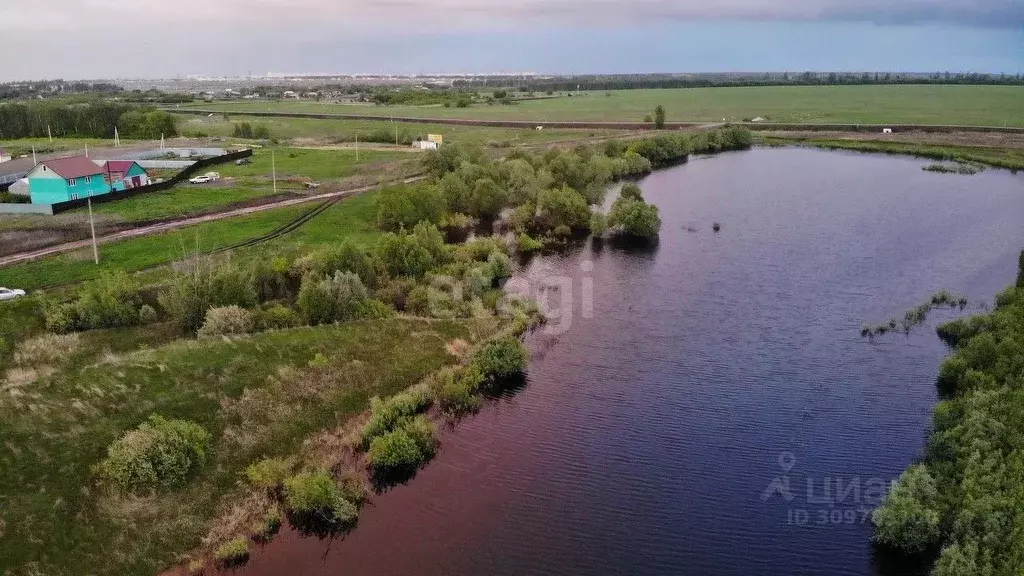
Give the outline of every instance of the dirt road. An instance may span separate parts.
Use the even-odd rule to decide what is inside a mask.
[[[217,213],[148,225],[130,229],[98,237],[97,242],[101,244],[115,241],[161,233],[194,225],[307,203],[329,200],[337,200],[402,182],[409,183],[422,180],[425,176],[414,176],[405,179],[346,190],[330,192],[255,206],[236,209]],[[20,253],[0,258],[0,268],[53,255],[90,247],[92,243],[91,239],[87,239]]]

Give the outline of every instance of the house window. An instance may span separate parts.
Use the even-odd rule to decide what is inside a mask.
[[[70,194],[70,198],[71,200],[75,200],[79,199],[79,195],[78,192],[71,192]]]
[[[86,184],[90,184],[91,182],[91,176],[87,176],[83,179]]]
[[[77,182],[76,179],[71,178],[73,179],[68,179],[67,182],[68,186],[72,187],[76,186]]]

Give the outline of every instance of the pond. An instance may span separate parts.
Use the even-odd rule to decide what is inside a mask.
[[[236,573],[250,575],[609,575],[883,575],[913,573],[916,568],[873,551],[868,513],[883,488],[921,453],[937,396],[934,381],[945,349],[933,332],[936,324],[954,316],[953,311],[937,311],[916,331],[863,339],[859,327],[900,316],[941,288],[971,297],[968,313],[1013,281],[1024,238],[1024,178],[993,169],[970,177],[922,172],[923,160],[786,148],[723,154],[655,173],[641,182],[647,200],[659,205],[664,224],[658,246],[643,248],[588,244],[568,254],[535,258],[522,272],[520,286],[529,279],[552,309],[551,324],[527,338],[533,357],[525,387],[488,402],[478,414],[443,432],[440,455],[410,482],[371,499],[353,534],[328,542],[285,531]]]

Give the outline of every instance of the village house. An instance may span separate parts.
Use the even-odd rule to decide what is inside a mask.
[[[51,204],[106,194],[111,190],[105,179],[104,170],[85,155],[43,161],[36,165],[27,175],[31,200],[35,204]]]

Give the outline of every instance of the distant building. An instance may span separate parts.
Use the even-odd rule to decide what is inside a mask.
[[[425,140],[421,140],[414,143],[414,146],[426,150],[434,150],[438,149],[438,143],[436,142]]]
[[[103,169],[86,156],[77,156],[40,162],[27,175],[31,200],[35,204],[51,204],[110,193],[110,187],[106,182]]]
[[[892,129],[890,128],[883,128],[882,133],[885,134],[890,134],[892,133]]]
[[[5,162],[12,160],[12,155],[3,148],[0,148],[0,163]]]
[[[23,196],[29,196],[29,184],[27,179],[23,178],[16,181],[8,187],[8,192],[14,195]]]
[[[105,162],[101,168],[104,174],[106,181],[113,191],[122,191],[133,188],[149,185],[150,181],[148,174],[136,161],[130,160],[111,160]]]

